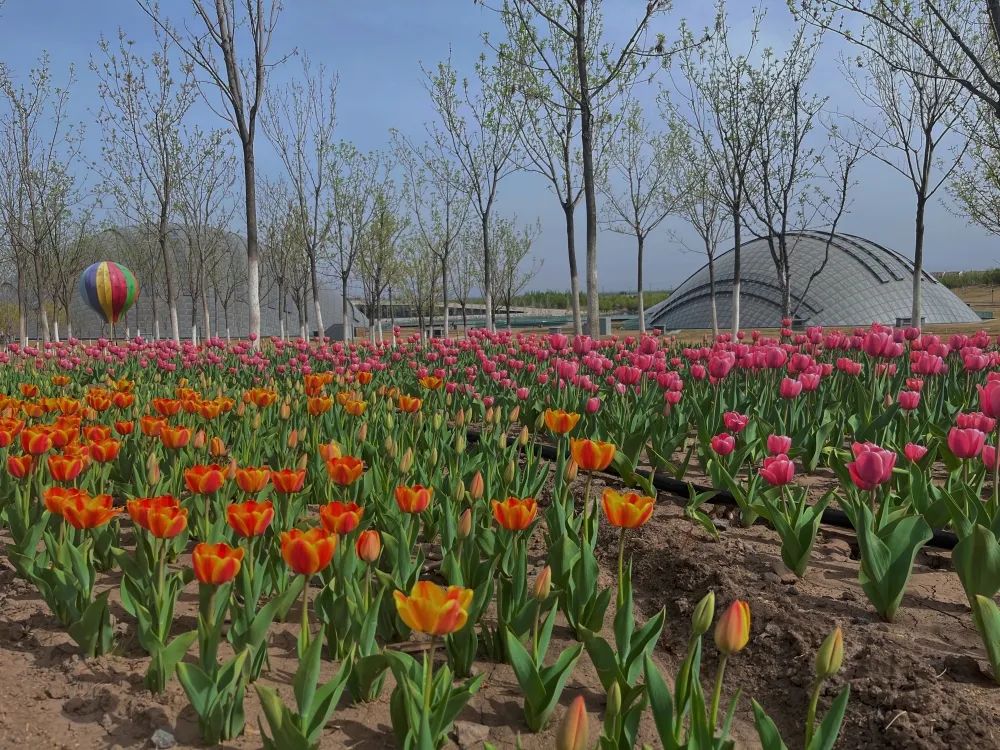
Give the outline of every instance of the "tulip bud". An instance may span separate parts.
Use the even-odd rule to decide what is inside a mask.
[[[440,429],[443,423],[443,414],[440,412],[435,412],[432,419],[432,425],[435,431]]]
[[[498,425],[498,426],[502,424],[503,420],[503,414],[502,409],[498,407],[494,411],[494,424]]]
[[[227,479],[231,480],[235,477],[238,466],[235,458],[231,458],[230,462],[227,469],[226,475]]]
[[[299,459],[297,463],[296,468],[300,470],[307,468],[309,456],[306,454],[302,454]]]
[[[289,433],[287,440],[287,444],[289,448],[294,449],[297,447],[299,440],[299,435],[297,430],[293,429]]]
[[[391,432],[394,428],[395,418],[391,411],[386,417],[385,422],[387,430]]]
[[[400,471],[405,474],[409,472],[412,467],[414,459],[414,456],[412,448],[407,448],[400,460],[399,465]]]
[[[459,538],[464,539],[468,537],[471,533],[472,527],[472,514],[470,509],[466,508],[460,516],[458,524],[458,534]]]
[[[484,479],[481,472],[477,471],[470,483],[469,488],[470,497],[474,500],[478,500],[482,498],[485,490],[484,483]]]
[[[193,447],[197,449],[203,448],[206,443],[206,435],[204,430],[200,430],[194,435],[193,442]]]
[[[155,452],[151,452],[148,457],[146,462],[147,480],[150,485],[157,485],[161,478],[161,473],[159,463],[159,457]]]
[[[368,429],[368,422],[366,421],[360,425],[357,431],[357,440],[359,443],[363,443],[366,441]]]
[[[817,678],[822,680],[834,675],[839,671],[843,660],[843,635],[839,625],[827,636],[817,653],[815,665]]]
[[[620,683],[616,680],[608,693],[605,720],[605,726],[609,726],[609,722],[613,722],[621,715],[622,701],[622,697]]]
[[[246,408],[246,401],[240,401],[236,411],[237,416],[241,417],[245,414]]]
[[[571,460],[566,465],[564,472],[564,479],[567,484],[570,484],[576,480],[579,471],[579,467],[575,460]]]
[[[458,455],[464,454],[467,444],[467,440],[466,436],[462,433],[458,433],[455,438],[455,443],[454,447],[455,451]]]
[[[361,531],[356,541],[356,553],[359,559],[367,563],[374,563],[378,558],[381,552],[381,541],[379,533],[371,529]]]
[[[508,462],[503,475],[503,479],[505,484],[509,485],[513,483],[515,477],[516,465],[513,459]]]
[[[391,435],[387,436],[384,442],[384,448],[388,457],[391,459],[395,458],[397,454],[397,448],[394,440]]]
[[[552,579],[552,571],[550,566],[546,565],[536,576],[533,592],[533,597],[540,602],[547,600],[551,593]]]
[[[510,414],[509,419],[510,423],[514,423],[518,421],[520,412],[520,405],[516,405],[512,410]]]
[[[493,421],[494,407],[488,407],[485,412],[484,422],[488,424]]]
[[[227,451],[226,447],[221,438],[217,436],[213,436],[209,443],[209,453],[214,457],[221,457],[226,455]]]
[[[454,422],[455,426],[460,428],[465,426],[465,414],[464,409],[459,409],[454,418]]]
[[[527,426],[523,426],[519,434],[518,441],[519,445],[523,447],[527,445],[530,439],[530,435]]]
[[[252,422],[252,426],[255,431],[259,431],[261,427],[262,420],[261,416],[261,412],[259,410],[254,413],[254,416]]]
[[[432,448],[429,454],[429,464],[433,467],[437,465],[438,460],[439,456],[439,452],[437,447],[435,444]]]
[[[589,722],[583,697],[582,695],[576,697],[565,715],[557,733],[555,740],[556,750],[586,750],[589,746]]]
[[[710,628],[714,618],[715,596],[713,591],[709,591],[701,600],[695,608],[692,618],[692,636],[696,638],[705,634]]]
[[[465,485],[456,477],[452,484],[451,497],[456,502],[461,502],[465,496]]]
[[[714,637],[717,648],[726,656],[737,653],[745,647],[749,640],[751,622],[749,605],[745,601],[735,600],[725,611],[716,625]]]
[[[291,413],[290,404],[286,402],[281,405],[279,412],[279,417],[283,420],[289,420]],[[258,415],[255,421],[255,426],[259,426],[260,419],[259,418],[259,411]]]

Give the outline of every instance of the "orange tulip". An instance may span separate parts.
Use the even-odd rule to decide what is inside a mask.
[[[184,470],[184,479],[188,490],[194,494],[213,494],[221,488],[225,481],[225,474],[223,468],[217,464],[199,465]]]
[[[240,547],[231,547],[225,543],[210,544],[206,543],[198,543],[192,551],[192,565],[196,578],[203,584],[219,586],[230,582],[239,573],[244,555],[244,550]]]
[[[746,646],[750,638],[751,617],[749,604],[742,600],[735,600],[726,610],[717,622],[714,634],[715,643],[721,653],[728,656],[738,652]]]
[[[345,502],[334,501],[319,507],[319,514],[322,525],[327,532],[333,534],[348,534],[358,526],[364,513],[364,509],[360,506],[353,502]]]
[[[281,533],[281,549],[282,557],[292,570],[299,574],[310,576],[327,567],[331,561],[337,545],[338,537],[330,534],[321,528],[312,528],[304,532],[299,529],[294,529]]]
[[[226,447],[221,438],[217,436],[213,436],[209,442],[209,454],[214,457],[222,457],[226,456],[228,452]]]
[[[8,456],[7,461],[8,472],[13,477],[17,479],[24,479],[31,471],[34,464],[34,456],[27,454],[18,456],[14,455]]]
[[[91,442],[89,446],[89,454],[92,459],[99,463],[107,463],[116,459],[120,450],[120,445],[119,441],[112,439],[104,439],[97,442]]]
[[[151,403],[154,409],[161,415],[165,417],[174,416],[179,413],[182,407],[181,401],[176,399],[160,398],[154,398]]]
[[[181,507],[176,499],[168,495],[151,498],[138,498],[127,503],[127,510],[135,523],[148,531],[152,536],[162,539],[174,538],[187,528],[188,509]]]
[[[55,486],[46,489],[43,496],[44,503],[47,510],[54,515],[63,516],[63,510],[65,505],[68,500],[76,498],[85,494],[82,490],[75,488],[66,488]]]
[[[103,425],[91,425],[83,429],[83,434],[87,441],[92,442],[98,442],[111,438],[111,430],[107,427]]]
[[[431,375],[427,375],[420,378],[419,381],[420,385],[429,390],[437,390],[442,386],[443,382],[441,378]]]
[[[269,406],[277,400],[278,396],[277,392],[266,388],[253,388],[245,393],[245,400],[253,404],[259,408],[264,408]]]
[[[635,492],[619,492],[607,487],[602,493],[602,503],[605,514],[609,522],[615,527],[633,529],[643,525],[650,519],[655,503],[655,498],[641,495]]]
[[[367,370],[364,370],[357,372],[356,377],[358,383],[362,385],[366,385],[370,383],[373,377],[373,373]]]
[[[589,746],[589,721],[583,696],[579,695],[575,698],[563,719],[555,739],[555,750],[586,750]]]
[[[235,479],[237,484],[241,490],[249,494],[255,494],[261,491],[266,486],[270,479],[271,472],[268,467],[242,467],[235,470]]]
[[[83,459],[77,456],[68,456],[64,454],[52,454],[47,457],[47,463],[50,475],[54,481],[61,482],[71,482],[75,480],[83,470],[85,466]]]
[[[113,499],[111,495],[106,494],[91,496],[81,492],[78,496],[68,497],[62,507],[62,514],[66,521],[76,529],[89,529],[96,528],[105,524],[113,518],[119,511],[113,507]]]
[[[420,410],[422,403],[422,399],[405,395],[400,395],[398,398],[397,403],[399,410],[406,413],[414,413]]]
[[[185,447],[190,442],[192,435],[191,429],[184,427],[175,427],[163,424],[158,433],[162,444],[166,448],[175,450]]]
[[[40,427],[30,427],[25,429],[20,433],[22,448],[26,454],[39,455],[46,453],[52,446],[52,440],[51,436],[47,430]]]
[[[310,416],[319,416],[327,412],[332,408],[333,402],[332,397],[327,396],[307,397],[307,409]]]
[[[501,527],[511,531],[521,531],[527,529],[535,519],[538,508],[535,499],[531,498],[519,499],[515,497],[509,497],[502,501],[492,501],[493,516]]]
[[[240,537],[252,537],[262,535],[274,518],[274,510],[273,503],[269,501],[264,502],[246,501],[248,502],[230,504],[227,509],[227,520],[230,526]]]
[[[375,562],[379,558],[381,551],[381,539],[378,531],[373,529],[367,529],[360,532],[356,541],[355,546],[357,557],[363,561],[370,564]]]
[[[57,399],[57,407],[61,414],[67,416],[78,414],[81,410],[82,406],[79,400],[70,398],[61,397]]]
[[[400,510],[406,513],[421,513],[427,508],[432,498],[433,492],[433,487],[425,487],[419,484],[409,486],[397,486],[395,489],[395,499]]]
[[[327,461],[326,465],[329,477],[333,482],[341,486],[348,486],[352,484],[360,477],[364,470],[364,463],[356,457],[352,456],[344,456]]]
[[[146,415],[140,418],[140,429],[143,434],[149,437],[159,437],[163,428],[168,425],[166,420],[160,417]]]
[[[50,379],[51,385],[58,387],[63,387],[69,385],[70,379],[67,375],[53,375]]]
[[[348,399],[343,405],[344,410],[351,416],[361,416],[366,411],[367,405],[367,401],[352,399]]]
[[[39,387],[33,383],[19,383],[19,389],[22,395],[26,398],[34,398],[38,396],[39,392]]]
[[[570,439],[570,448],[572,457],[580,469],[587,471],[602,471],[610,465],[616,452],[616,446],[612,443],[586,439]]]
[[[277,492],[284,494],[291,494],[299,492],[302,490],[306,476],[306,469],[281,469],[281,470],[271,470],[271,480]]]
[[[393,595],[399,616],[407,626],[413,630],[434,636],[441,636],[456,632],[466,625],[468,617],[468,609],[475,593],[471,590],[455,586],[443,587],[429,581],[417,581],[408,597],[400,591],[395,591]]]
[[[544,413],[544,421],[548,429],[555,434],[562,435],[566,434],[573,430],[579,421],[581,415],[578,413],[565,411],[561,409],[546,409]]]
[[[122,436],[130,435],[134,429],[134,422],[126,420],[121,420],[119,421],[115,421],[114,426],[115,432]]]
[[[339,458],[343,455],[340,446],[336,442],[332,441],[329,443],[322,443],[318,446],[319,454],[324,461],[330,461]]]
[[[115,392],[111,398],[112,403],[116,408],[123,409],[130,407],[133,405],[135,398],[134,394],[126,392]]]

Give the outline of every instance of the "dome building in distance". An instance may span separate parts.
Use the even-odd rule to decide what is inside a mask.
[[[797,325],[852,326],[880,323],[890,325],[909,324],[912,304],[912,262],[897,252],[857,236],[816,231],[803,231],[788,234],[791,278],[791,308]],[[779,326],[782,316],[781,289],[766,237],[741,244],[741,326],[745,328],[770,328]],[[665,330],[711,328],[711,302],[708,265],[689,277],[665,300],[646,311],[647,327]],[[922,283],[922,324],[976,323],[981,320],[974,311],[934,277],[925,272]],[[730,250],[715,258],[716,305],[720,327],[726,327],[731,318],[734,251]]]

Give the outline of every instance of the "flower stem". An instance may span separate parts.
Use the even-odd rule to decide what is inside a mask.
[[[813,685],[807,714],[805,732],[805,747],[809,746],[813,737],[815,728],[815,719],[817,711],[818,702],[822,680],[816,679]]]
[[[717,724],[718,712],[727,659],[727,654],[721,654],[716,676],[709,718],[709,723],[710,731],[712,731],[713,735]]]
[[[425,655],[424,672],[424,709],[426,714],[430,716],[432,697],[434,658],[436,647],[436,638],[432,637],[429,648]]]
[[[303,591],[301,615],[301,622],[300,641],[303,647],[303,653],[308,646],[310,641],[310,635],[308,617],[308,591],[309,583],[308,576],[303,576],[304,580]]]
[[[626,527],[621,527],[620,534],[618,556],[618,587],[617,608],[619,609],[623,606],[625,601],[624,582],[624,557],[626,534]]]

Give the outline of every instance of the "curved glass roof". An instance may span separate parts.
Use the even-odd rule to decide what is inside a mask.
[[[791,308],[797,321],[804,325],[844,326],[867,325],[875,322],[892,325],[911,315],[913,263],[898,253],[858,236],[815,231],[788,234],[791,277]],[[767,238],[743,242],[741,252],[741,327],[778,327],[782,316],[780,287]],[[670,297],[647,311],[647,326],[668,329],[711,328],[709,275],[707,264],[683,282]],[[925,324],[979,322],[978,315],[940,282],[925,272],[922,283],[922,313]],[[716,303],[720,327],[726,328],[730,320],[734,251],[730,249],[715,259]]]

